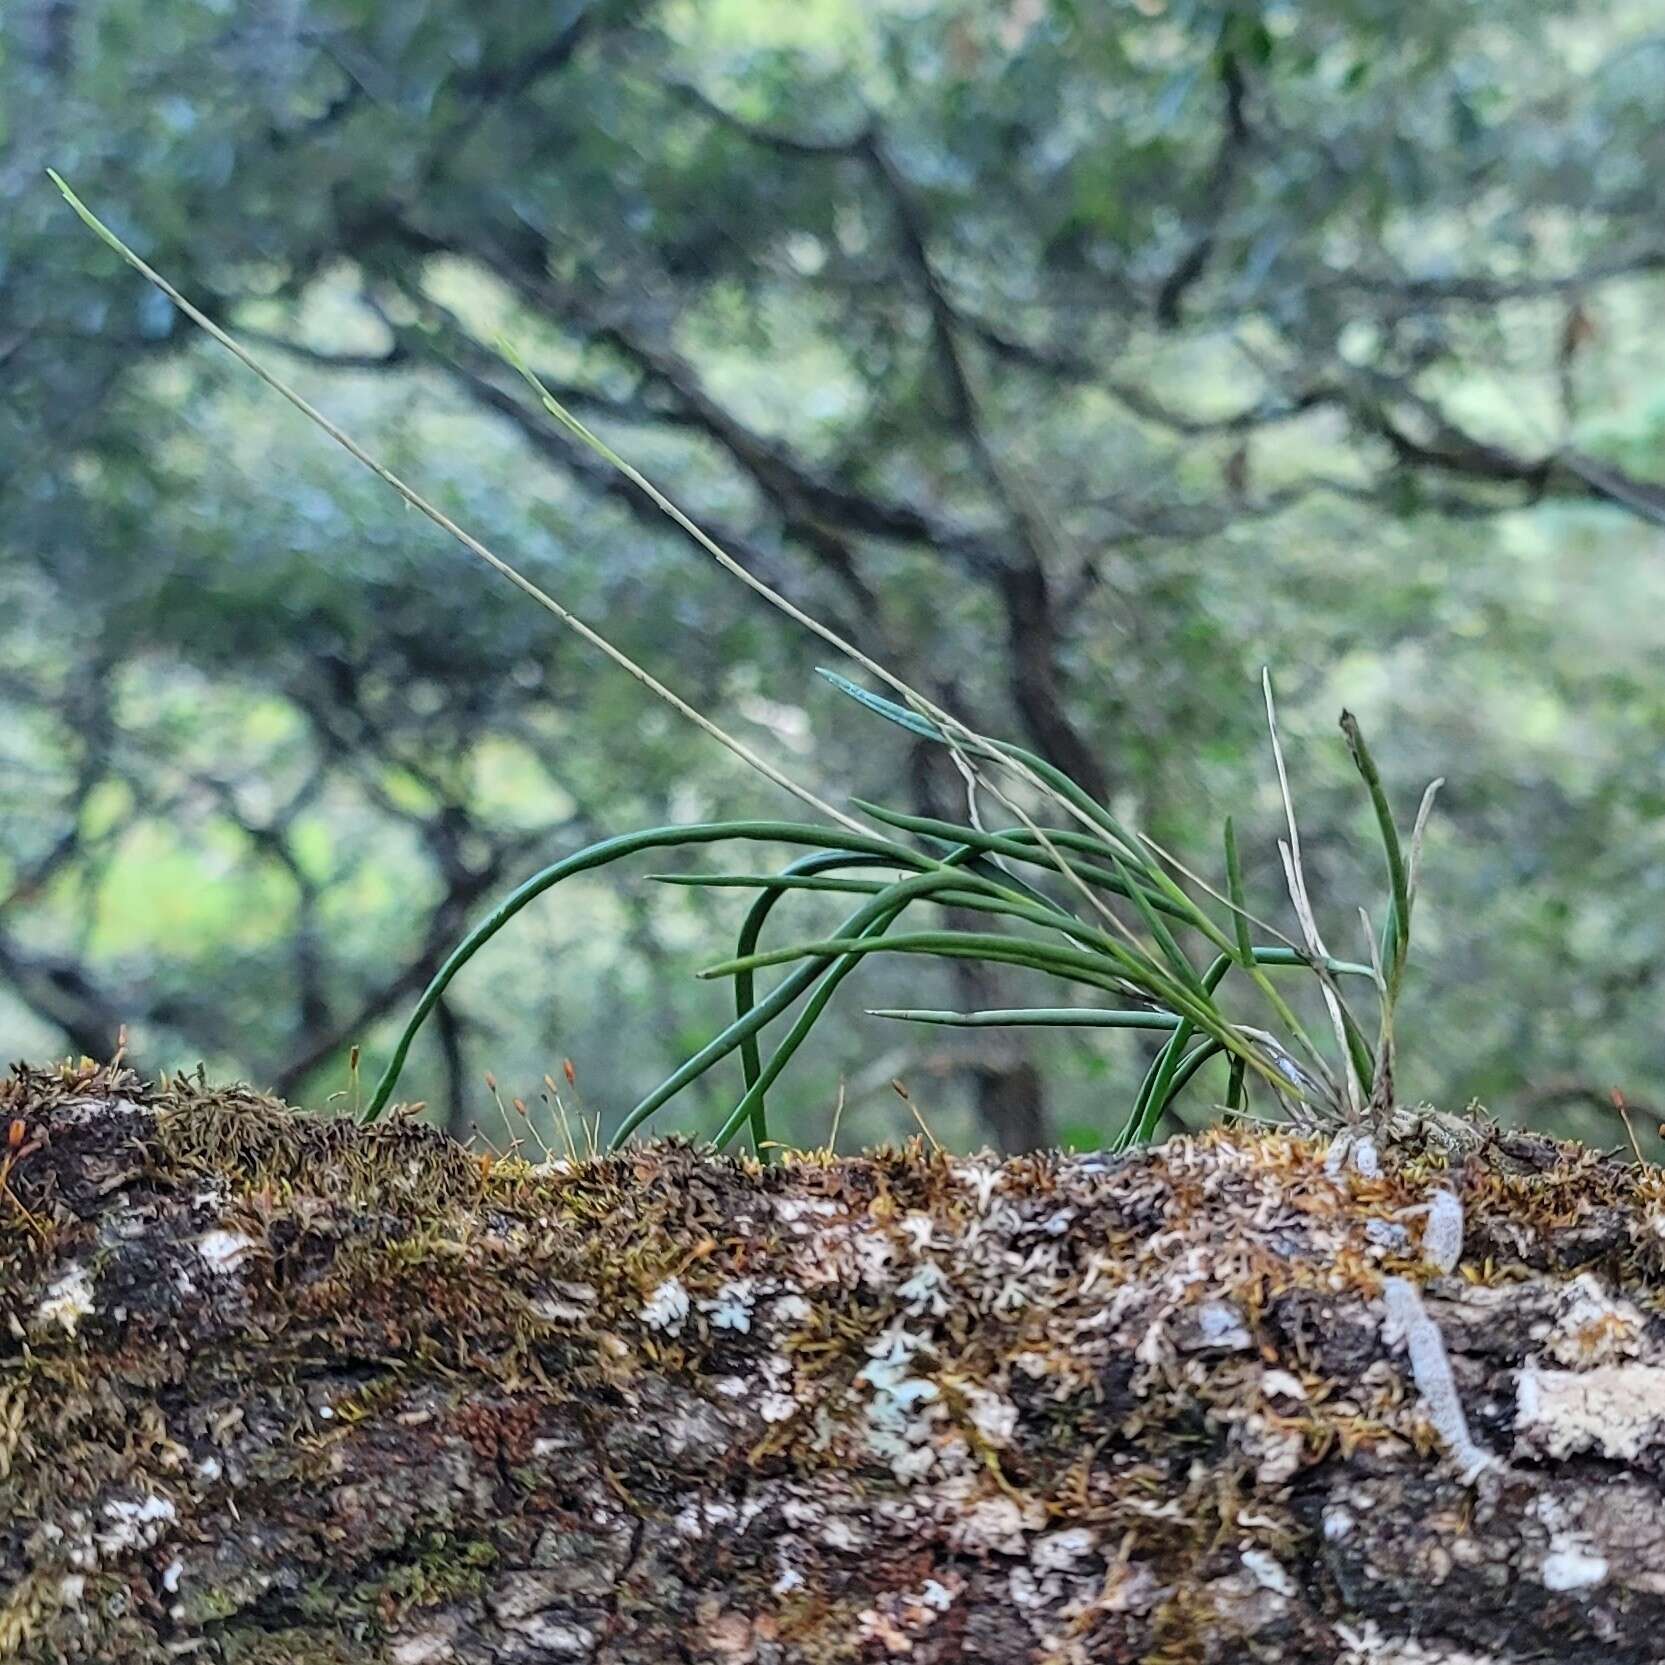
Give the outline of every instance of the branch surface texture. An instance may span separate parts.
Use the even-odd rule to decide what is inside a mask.
[[[1516,1665],[1545,1659],[1643,1665],[1665,1658],[1665,1176],[1573,1146],[1482,1128],[1464,1143],[1419,1123],[1362,1164],[1282,1133],[1218,1132],[1125,1157],[958,1158],[917,1148],[858,1158],[794,1157],[766,1170],[667,1143],[571,1164],[484,1159],[407,1120],[367,1129],[299,1114],[262,1095],[82,1067],[16,1072],[0,1101],[0,1660],[242,1665],[774,1665],[885,1661]]]

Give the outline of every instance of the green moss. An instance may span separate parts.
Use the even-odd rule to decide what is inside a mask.
[[[395,1117],[366,1130],[349,1120],[327,1120],[294,1112],[280,1101],[245,1088],[194,1089],[178,1083],[158,1101],[157,1142],[166,1161],[222,1183],[228,1180],[247,1189],[340,1198],[365,1208],[417,1203],[438,1212],[474,1201],[482,1184],[482,1166],[460,1147],[417,1125]]]
[[[230,1619],[251,1603],[258,1593],[238,1588],[236,1583],[215,1584],[204,1581],[189,1586],[181,1592],[175,1604],[178,1624],[188,1627],[202,1626]]]
[[[454,1538],[442,1532],[429,1532],[404,1552],[415,1556],[379,1579],[357,1585],[353,1596],[390,1625],[408,1609],[432,1607],[480,1595],[488,1584],[487,1571],[500,1560],[496,1546],[481,1538]]]
[[[307,1628],[263,1629],[250,1627],[227,1629],[218,1637],[222,1665],[369,1665],[385,1656],[380,1647],[330,1631]]]

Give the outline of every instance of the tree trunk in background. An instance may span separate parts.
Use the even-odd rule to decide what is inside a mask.
[[[462,1026],[449,1002],[440,999],[434,1010],[435,1027],[444,1063],[446,1088],[444,1124],[448,1133],[456,1140],[465,1140],[469,1137],[468,1120],[469,1097],[464,1056],[464,1046]]]
[[[663,1144],[576,1165],[489,1164],[421,1125],[322,1122],[245,1091],[142,1083],[90,1069],[22,1073],[0,1092],[9,1157],[0,1208],[0,1659],[327,1665],[589,1661],[589,1665],[1173,1661],[1453,1665],[1542,1659],[1656,1662],[1665,1632],[1665,1178],[1568,1146],[1485,1132],[1456,1160],[1424,1129],[1385,1150],[1380,1177],[1327,1170],[1322,1147],[1277,1134],[1220,1133],[1124,1158],[956,1159],[922,1150],[758,1168]]]
[[[1044,1148],[1051,1135],[1045,1111],[1041,1076],[1033,1063],[1024,1057],[1007,1062],[995,1060],[975,1066],[972,1073],[978,1107],[985,1126],[999,1128],[1004,1150],[1023,1152]]]
[[[968,1055],[966,1074],[983,1134],[998,1151],[1014,1153],[1043,1149],[1054,1140],[1042,1079],[1029,1056],[1027,1031],[1019,1027],[1000,1031],[977,1031],[961,1039]],[[962,822],[966,812],[964,783],[946,750],[927,742],[912,747],[914,798],[919,814]],[[993,964],[955,957],[947,965],[956,1003],[961,1010],[989,1009],[1009,1003],[1003,995],[1007,980]],[[944,909],[946,928],[964,931],[984,931],[991,927],[988,917],[965,909]],[[939,695],[952,705],[959,690],[945,689]]]

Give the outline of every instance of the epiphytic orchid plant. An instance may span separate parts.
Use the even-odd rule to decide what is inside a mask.
[[[1425,794],[1406,847],[1356,720],[1344,712],[1341,726],[1374,808],[1390,880],[1385,924],[1378,936],[1364,919],[1370,964],[1334,959],[1321,938],[1307,886],[1269,676],[1264,687],[1271,744],[1289,827],[1279,849],[1301,936],[1290,939],[1247,912],[1233,823],[1224,824],[1225,891],[1215,890],[1035,753],[974,732],[754,576],[623,458],[554,399],[510,348],[503,349],[553,418],[625,476],[725,569],[898,695],[888,699],[828,670],[822,675],[873,713],[951,751],[973,795],[966,822],[932,819],[862,802],[840,810],[788,777],[687,702],[429,502],[304,399],[137,256],[53,174],[52,178],[81,219],[198,325],[416,509],[725,748],[815,812],[818,821],[736,821],[660,827],[599,841],[545,868],[518,887],[455,948],[419,999],[363,1114],[371,1122],[388,1108],[415,1036],[457,974],[525,907],[563,880],[648,850],[730,842],[800,847],[805,853],[778,873],[658,876],[672,883],[745,887],[756,891],[731,957],[702,974],[733,980],[735,1019],[622,1118],[611,1142],[621,1145],[690,1083],[738,1052],[744,1089],[712,1141],[722,1147],[747,1130],[760,1151],[768,1144],[767,1095],[843,983],[873,953],[976,959],[1024,968],[1092,992],[1098,1004],[971,1012],[889,1009],[877,1014],[900,1022],[963,1026],[1066,1026],[1153,1030],[1166,1035],[1115,1140],[1118,1148],[1149,1140],[1175,1097],[1217,1056],[1227,1060],[1226,1110],[1242,1114],[1256,1082],[1293,1118],[1344,1122],[1393,1103],[1393,1015],[1404,975],[1422,837],[1437,781]],[[762,948],[762,930],[783,898],[799,890],[844,892],[856,905],[833,934]],[[1270,974],[1291,967],[1316,979],[1334,1040],[1329,1056],[1312,1038]],[[912,928],[921,904],[987,915],[988,930]],[[1376,991],[1376,1035],[1369,1037],[1342,993],[1342,978],[1368,980]],[[1261,999],[1275,1028],[1252,1026],[1228,1011],[1221,995],[1246,984]],[[979,791],[1010,809],[1012,825],[988,832],[974,806]],[[764,1059],[762,1030],[788,1012],[793,1021]],[[1061,824],[1041,825],[1022,804],[1043,801]],[[761,994],[757,973],[779,967],[784,974]]]

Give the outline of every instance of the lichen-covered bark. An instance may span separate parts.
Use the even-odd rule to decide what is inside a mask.
[[[364,1132],[247,1094],[85,1068],[20,1074],[0,1092],[7,1165],[0,1204],[0,1659],[325,1665],[529,1662],[1072,1662],[1660,1660],[1665,1654],[1665,1193],[1662,1177],[1573,1148],[1492,1133],[1457,1160],[1413,1134],[1374,1164],[1326,1165],[1324,1148],[1275,1133],[1223,1132],[1122,1159],[1047,1156],[997,1163],[924,1151],[753,1167],[666,1144],[572,1165],[485,1161],[408,1122]]]

